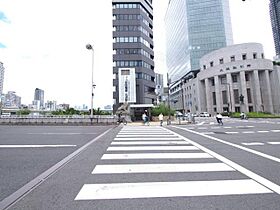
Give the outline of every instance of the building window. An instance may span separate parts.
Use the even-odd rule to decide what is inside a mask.
[[[242,60],[246,60],[247,58],[247,54],[242,54]]]
[[[261,54],[262,59],[264,59],[264,53]]]
[[[247,93],[248,103],[252,103],[252,99],[251,92],[250,88],[247,88]]]
[[[213,78],[212,77],[211,82],[212,86],[215,86],[215,82]]]
[[[237,69],[237,67],[235,66],[233,66],[233,69]]]
[[[222,91],[222,96],[223,104],[227,104],[228,103],[227,96],[227,91]]]
[[[221,84],[226,84],[227,83],[226,76],[221,76]]]
[[[212,92],[213,101],[213,105],[216,105],[216,93],[214,92]]]
[[[234,100],[235,104],[239,104],[240,101],[238,100],[240,99],[239,96],[239,90],[237,89],[232,90],[234,91]]]
[[[257,53],[253,53],[253,59],[257,59]]]
[[[237,75],[235,74],[233,74],[232,77],[232,81],[233,83],[237,83],[238,81]]]
[[[231,56],[230,59],[231,62],[234,62],[235,60],[235,56]]]
[[[210,67],[213,67],[214,66],[214,62],[212,60],[210,63]]]
[[[206,65],[203,65],[203,69],[206,70]]]
[[[245,79],[246,81],[250,81],[250,78],[248,73],[246,74],[245,75]]]
[[[227,66],[226,70],[230,70],[229,66],[228,68]]]
[[[224,63],[224,61],[222,57],[220,60],[219,58],[219,63],[222,64]]]

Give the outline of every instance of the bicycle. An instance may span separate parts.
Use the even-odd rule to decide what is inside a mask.
[[[125,117],[122,117],[118,119],[117,122],[118,125],[122,123],[124,124],[122,125],[127,125],[127,121],[126,121]]]

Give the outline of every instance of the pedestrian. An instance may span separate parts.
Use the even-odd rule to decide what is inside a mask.
[[[217,113],[216,118],[219,125],[223,125],[222,119],[222,115],[219,113]]]
[[[145,125],[146,123],[146,114],[144,112],[142,115],[143,124]]]
[[[160,122],[160,126],[162,126],[163,122],[163,114],[161,112],[158,117]]]

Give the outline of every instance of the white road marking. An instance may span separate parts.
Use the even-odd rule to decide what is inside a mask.
[[[280,194],[280,186],[261,176],[251,171],[220,155],[204,147],[189,139],[185,138],[188,141],[195,146],[199,148],[210,155],[211,155],[216,158],[234,168],[238,171],[251,178],[255,180],[259,183],[268,188],[279,194]],[[171,126],[173,127],[193,133],[213,140],[222,143],[232,146],[251,153],[258,155],[263,157],[280,163],[280,159],[260,152],[251,149],[235,144],[219,139],[215,137],[206,135],[192,130],[189,130],[185,128],[175,126]],[[183,139],[184,137],[178,134],[176,135],[181,136]],[[171,132],[175,133],[176,132],[170,131]]]
[[[204,134],[216,134],[213,132],[201,132]]]
[[[207,129],[207,127],[198,127],[200,128],[196,128],[202,130],[203,129]]]
[[[97,184],[85,184],[80,191],[74,200],[85,200],[108,199],[120,199],[143,198],[155,198],[169,197],[192,196],[228,195],[253,194],[268,193],[272,193],[270,190],[253,180],[249,179],[242,180],[227,180],[211,181],[207,181],[163,182],[128,183]]]
[[[172,163],[174,164],[136,164],[106,165],[97,165],[92,172],[92,174],[113,174],[118,173],[116,174],[123,173],[165,173],[169,172],[173,173],[178,172],[204,172],[225,171],[234,171],[236,170],[223,163],[207,163],[185,164],[187,163],[178,164]]]
[[[267,142],[268,144],[275,145],[280,145],[280,142]]]
[[[253,142],[249,143],[241,143],[244,145],[249,146],[253,146],[264,145],[264,143],[258,142]]]
[[[0,145],[0,148],[51,148],[66,147],[75,147],[78,145]]]
[[[202,125],[206,122],[204,121],[201,122],[196,124],[198,125]]]
[[[233,127],[230,126],[226,126],[223,128],[229,129]]]
[[[191,144],[185,141],[131,141],[129,142],[112,142],[111,145],[149,145],[156,144],[165,145],[169,145],[184,144],[182,145],[189,144],[187,145]]]
[[[137,136],[146,137],[161,137],[165,136],[163,137],[170,136],[175,136],[172,134],[131,134],[128,136],[133,137],[139,137]],[[126,137],[129,135],[119,134],[115,137]]]
[[[206,153],[141,153],[137,154],[104,154],[101,159],[189,159],[193,158],[197,159],[202,158],[213,158],[212,156]]]
[[[259,133],[269,133],[269,131],[256,131]]]
[[[87,134],[85,135],[97,134],[95,133],[28,133],[26,134],[33,135],[82,135]]]
[[[222,127],[220,127],[214,126],[216,127],[211,127],[211,129],[220,129]]]
[[[224,132],[227,134],[238,134],[240,132]]]
[[[245,134],[252,134],[256,132],[254,131],[245,131],[241,133]]]
[[[280,132],[280,130],[271,130],[271,132]]]
[[[216,123],[215,122],[211,122],[208,124],[212,125]]]
[[[136,141],[151,140],[160,140],[164,141],[177,140],[182,140],[179,137],[175,136],[174,137],[170,137],[166,138],[162,137],[146,138],[135,137],[131,138],[127,137],[128,138],[119,138],[119,137],[114,139],[114,140],[119,141]]]
[[[110,147],[106,150],[109,151],[143,151],[160,150],[168,150],[166,151],[175,150],[200,150],[194,146],[128,146],[122,147],[116,146],[118,147]]]

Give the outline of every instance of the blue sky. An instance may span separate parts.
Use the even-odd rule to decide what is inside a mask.
[[[35,87],[45,90],[45,100],[55,100],[59,103],[69,103],[73,106],[85,104],[89,105],[91,97],[91,70],[92,54],[84,47],[89,43],[94,44],[95,53],[94,58],[94,82],[96,86],[94,98],[94,107],[102,107],[113,103],[112,98],[113,87],[112,62],[112,0],[0,0],[1,5],[0,12],[0,61],[4,63],[5,70],[4,87],[4,92],[14,91],[21,96],[23,104],[29,104],[33,101]],[[269,16],[268,0],[229,0],[231,9],[232,24],[234,43],[257,42],[263,44],[266,57],[272,59],[274,55],[274,46]],[[164,17],[168,0],[154,0],[153,4],[154,8],[154,33],[155,71],[166,75],[165,54]]]

